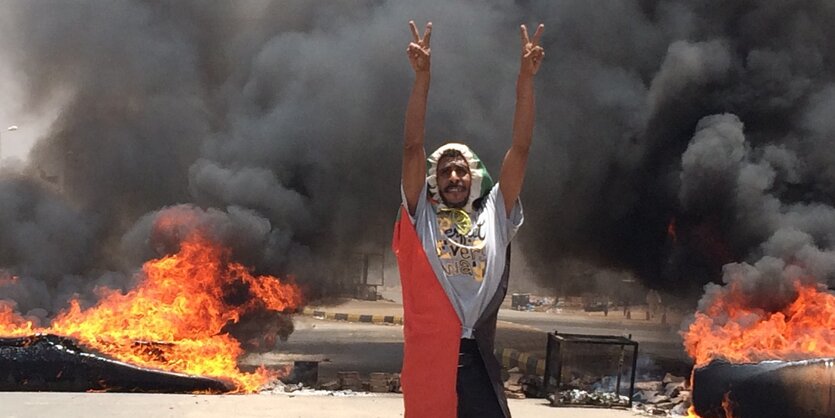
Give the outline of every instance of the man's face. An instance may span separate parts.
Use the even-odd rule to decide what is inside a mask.
[[[455,156],[453,157],[443,157],[439,160],[436,173],[437,183],[441,196],[447,206],[453,208],[463,208],[466,204],[469,198],[471,183],[471,178],[469,166],[463,156]]]

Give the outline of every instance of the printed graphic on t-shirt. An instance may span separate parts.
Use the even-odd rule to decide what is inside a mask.
[[[486,242],[486,237],[484,233],[485,220],[479,220],[473,225],[468,214],[460,210],[443,210],[438,213],[437,219],[440,234],[436,242],[436,252],[440,260],[442,268],[448,277],[464,275],[472,277],[475,281],[480,282],[484,279],[487,261],[484,246]]]

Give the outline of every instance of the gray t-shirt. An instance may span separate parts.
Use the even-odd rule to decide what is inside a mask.
[[[521,203],[518,199],[509,217],[506,216],[504,201],[499,184],[495,185],[484,199],[481,209],[470,215],[471,228],[456,228],[454,219],[458,216],[455,211],[441,210],[430,203],[426,197],[427,187],[425,183],[414,215],[411,219],[435,274],[462,322],[462,338],[473,338],[474,326],[496,292],[506,263],[506,249],[524,219]],[[403,207],[408,207],[401,187]]]

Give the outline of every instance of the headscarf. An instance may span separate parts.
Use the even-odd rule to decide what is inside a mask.
[[[468,146],[458,143],[448,143],[435,150],[427,159],[427,174],[428,192],[431,203],[441,210],[449,209],[442,198],[437,183],[437,169],[438,161],[444,152],[451,149],[458,151],[462,154],[470,169],[471,182],[469,198],[463,209],[466,213],[474,213],[473,203],[477,200],[487,195],[492,188],[494,184],[492,179],[484,164],[479,158]]]

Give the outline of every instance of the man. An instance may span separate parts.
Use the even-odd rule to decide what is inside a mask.
[[[452,143],[442,146],[427,159],[424,148],[424,125],[430,77],[430,22],[421,37],[413,21],[409,23],[413,40],[406,51],[416,76],[406,112],[402,174],[402,206],[394,234],[393,245],[400,269],[405,319],[404,332],[404,361],[401,379],[407,418],[428,417],[437,418],[470,417],[489,418],[510,416],[500,377],[500,367],[493,353],[497,311],[506,293],[509,267],[509,243],[523,220],[519,199],[534,125],[534,79],[545,53],[539,43],[544,27],[540,24],[531,40],[525,27],[521,25],[522,49],[511,147],[505,156],[497,186],[479,159],[466,145]]]

